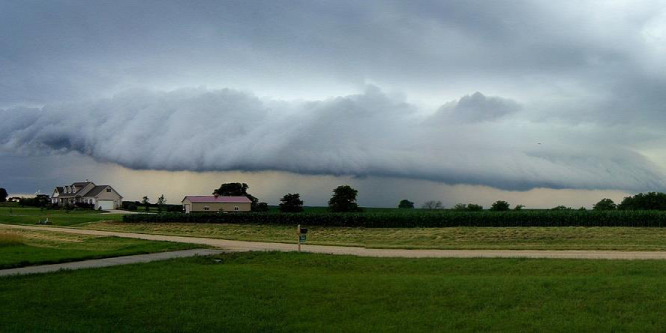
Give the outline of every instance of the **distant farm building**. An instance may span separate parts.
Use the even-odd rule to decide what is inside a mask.
[[[109,185],[96,185],[91,182],[87,181],[85,182],[77,182],[70,185],[55,188],[51,196],[51,203],[61,206],[75,206],[79,204],[84,204],[91,205],[96,209],[108,210],[120,208],[123,197],[114,189]]]
[[[251,210],[251,200],[244,196],[187,196],[182,200],[183,208],[185,213],[196,212],[247,212]]]

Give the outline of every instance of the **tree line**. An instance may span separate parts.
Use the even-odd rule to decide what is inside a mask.
[[[604,198],[595,204],[592,209],[596,211],[617,210],[666,210],[666,193],[658,192],[648,192],[626,197],[617,205],[612,199]],[[328,204],[329,210],[333,212],[359,212],[363,209],[357,205],[356,199],[358,194],[357,190],[348,185],[342,185],[335,188]],[[213,195],[228,196],[247,196],[251,202],[251,210],[257,212],[265,212],[269,210],[267,202],[260,202],[258,198],[248,193],[249,186],[245,183],[224,183],[212,191]],[[167,205],[166,199],[162,193],[155,204],[150,203],[148,196],[144,196],[141,202],[137,201],[123,201],[123,209],[137,210],[140,205],[147,211],[152,207],[157,207],[158,211],[182,211],[181,205]],[[303,211],[304,203],[299,193],[287,193],[280,199],[279,210],[283,212],[295,213]],[[41,194],[33,198],[21,198],[20,205],[25,206],[48,207],[50,203],[48,195]],[[491,211],[507,211],[512,210],[519,211],[526,207],[519,204],[511,208],[509,203],[499,199],[493,203],[489,209]],[[483,206],[472,203],[457,203],[450,209],[458,211],[480,211],[484,210]],[[435,210],[446,209],[441,201],[430,200],[424,203],[421,208],[427,210]],[[415,209],[415,203],[407,199],[403,199],[398,204],[399,209]],[[7,202],[8,193],[5,188],[0,188],[0,202]],[[572,210],[573,208],[559,205],[550,210]],[[582,207],[578,210],[587,210]]]

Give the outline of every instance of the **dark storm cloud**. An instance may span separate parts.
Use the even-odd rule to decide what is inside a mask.
[[[615,22],[606,29],[618,39],[610,38],[582,16],[586,13],[585,6],[562,5],[563,9],[530,1],[495,2],[479,1],[422,1],[416,4],[398,1],[375,1],[293,2],[265,1],[234,2],[134,1],[95,2],[67,1],[32,2],[4,1],[0,11],[0,101],[7,105],[25,103],[43,104],[112,94],[128,87],[175,87],[219,84],[223,87],[236,87],[240,83],[254,91],[264,86],[280,85],[287,81],[297,84],[304,90],[327,81],[357,84],[372,80],[406,90],[413,86],[438,86],[455,80],[473,92],[475,80],[502,87],[509,85],[549,84],[554,80],[599,81],[635,66],[636,38],[616,34],[614,27],[625,23]],[[539,82],[545,76],[550,82]]]
[[[74,152],[137,169],[193,170],[282,170],[300,173],[366,176],[377,175],[427,179],[450,183],[482,184],[507,189],[527,189],[533,187],[647,189],[663,188],[661,169],[666,159],[648,159],[641,149],[665,139],[663,134],[666,76],[662,61],[666,55],[666,7],[658,1],[605,2],[465,1],[228,1],[124,1],[102,2],[76,1],[0,1],[0,106],[3,110],[0,137],[4,148],[21,154]],[[351,93],[369,83],[391,92],[403,92],[409,101],[372,87],[360,95]]]
[[[59,153],[77,152],[102,161],[117,163],[133,169],[217,171],[230,170],[276,170],[307,174],[402,177],[432,180],[453,184],[481,184],[509,190],[524,190],[537,187],[566,188],[621,188],[625,189],[662,188],[661,174],[643,157],[617,143],[609,142],[602,149],[576,139],[593,133],[588,129],[562,129],[544,128],[543,124],[527,124],[511,119],[502,121],[494,115],[518,111],[518,102],[477,93],[447,104],[439,111],[450,110],[454,120],[436,115],[428,117],[418,116],[417,108],[401,99],[388,96],[375,87],[369,87],[364,93],[310,102],[289,102],[260,99],[250,94],[227,89],[216,91],[192,89],[169,92],[132,91],[94,102],[50,105],[40,109],[4,109],[0,116],[13,121],[0,124],[0,142],[7,151]],[[456,120],[457,112],[471,113],[476,122]]]

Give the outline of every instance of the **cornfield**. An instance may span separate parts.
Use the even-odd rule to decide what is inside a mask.
[[[479,227],[521,227],[538,226],[542,227],[571,226],[615,226],[638,227],[666,227],[666,211],[581,211],[571,210],[563,211],[542,210],[518,211],[494,212],[490,211],[472,212],[448,211],[415,211],[408,213],[377,212],[355,213],[299,213],[295,214],[283,213],[236,213],[190,214],[177,213],[124,215],[123,222],[161,222],[208,223],[258,224],[326,226],[379,228],[442,227],[458,227],[462,226]]]

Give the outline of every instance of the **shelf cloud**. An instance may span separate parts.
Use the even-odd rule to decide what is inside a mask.
[[[0,124],[0,141],[4,149],[17,152],[42,154],[77,152],[100,161],[116,163],[132,169],[209,171],[253,171],[274,170],[305,174],[398,177],[432,180],[445,183],[485,185],[507,190],[526,190],[534,188],[617,189],[663,188],[662,175],[645,157],[626,146],[626,141],[607,142],[601,147],[596,146],[595,125],[577,128],[562,124],[531,122],[515,116],[523,108],[518,101],[477,92],[446,103],[430,115],[402,98],[389,95],[370,85],[363,93],[313,101],[285,101],[260,98],[250,93],[234,90],[182,89],[168,92],[141,90],[127,91],[110,98],[87,102],[48,105],[41,108],[11,108],[0,110],[0,117],[8,120]]]

